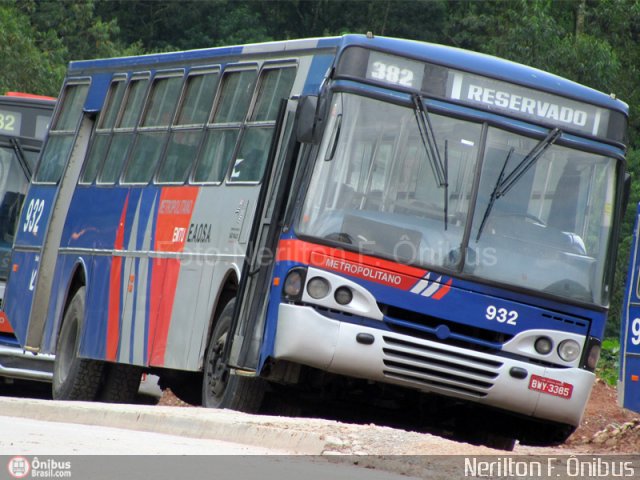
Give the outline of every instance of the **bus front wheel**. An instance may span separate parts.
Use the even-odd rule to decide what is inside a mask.
[[[234,309],[235,299],[231,299],[225,306],[216,323],[206,352],[204,368],[202,396],[202,405],[209,408],[226,408],[255,414],[261,407],[267,385],[265,380],[258,378],[250,378],[231,375],[228,368],[224,363],[222,357],[226,343],[229,339],[230,328]]]
[[[52,395],[55,400],[68,400],[91,401],[96,398],[101,381],[104,366],[102,362],[79,358],[80,339],[85,311],[85,287],[81,287],[76,292],[68,306],[65,313],[62,326],[56,344],[56,352],[53,370]]]

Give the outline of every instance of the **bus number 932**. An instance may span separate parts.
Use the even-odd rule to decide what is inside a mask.
[[[43,199],[32,199],[29,204],[25,218],[25,221],[23,227],[23,231],[26,232],[33,233],[34,235],[38,233],[39,223],[43,213],[45,202]]]
[[[508,310],[504,308],[498,308],[493,305],[487,306],[485,318],[490,321],[495,320],[500,323],[505,323],[509,325],[515,325],[518,317],[518,312],[514,310]]]

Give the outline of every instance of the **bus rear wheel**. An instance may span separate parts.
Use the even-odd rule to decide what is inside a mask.
[[[85,313],[85,287],[81,287],[76,292],[68,306],[65,313],[62,326],[56,344],[56,354],[53,369],[52,396],[58,400],[68,400],[91,401],[96,398],[100,385],[104,366],[103,362],[79,358],[80,339]]]
[[[258,378],[250,378],[231,375],[229,369],[224,363],[222,357],[226,343],[229,339],[229,333],[236,299],[232,299],[225,306],[216,323],[206,352],[203,377],[202,400],[203,406],[210,408],[226,408],[255,414],[261,407],[267,386],[266,380]]]
[[[99,392],[97,399],[102,402],[111,403],[133,403],[139,390],[143,371],[141,367],[132,365],[118,364],[105,364],[104,381]]]

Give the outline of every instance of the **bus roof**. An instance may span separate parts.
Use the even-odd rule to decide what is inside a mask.
[[[89,74],[93,71],[130,71],[142,69],[156,70],[160,68],[205,61],[214,61],[228,57],[235,57],[243,55],[295,52],[319,48],[335,49],[341,51],[350,46],[360,46],[409,57],[517,84],[567,97],[572,97],[596,105],[621,112],[628,117],[628,105],[613,96],[547,72],[521,64],[489,55],[453,47],[411,40],[350,34],[339,37],[316,38],[271,42],[238,46],[221,47],[119,58],[76,61],[69,63],[68,76]]]
[[[8,92],[4,95],[0,95],[0,101],[3,105],[30,106],[30,107],[45,106],[49,108],[55,105],[56,99],[57,98],[38,95],[27,94],[18,92]]]
[[[43,100],[54,101],[57,99],[56,98],[48,96],[27,93],[21,92],[10,91],[5,93],[5,95],[9,97],[16,97],[32,99],[38,99]]]

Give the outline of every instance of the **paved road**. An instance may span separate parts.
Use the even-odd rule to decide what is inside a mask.
[[[285,451],[208,439],[197,439],[174,435],[128,430],[101,426],[42,421],[32,419],[0,416],[0,451],[0,455],[171,455],[259,455],[288,454]]]
[[[0,455],[7,455],[1,461],[9,463],[18,455],[20,464],[29,463],[31,470],[69,472],[71,478],[96,480],[109,479],[150,479],[203,478],[203,472],[209,472],[215,480],[290,479],[319,480],[406,480],[410,477],[352,466],[344,463],[333,463],[319,457],[287,455],[285,451],[254,446],[243,445],[208,439],[194,439],[179,436],[88,425],[41,421],[32,419],[0,416]],[[0,464],[0,479],[12,479],[5,467]],[[153,455],[172,455],[163,457],[150,457]],[[65,478],[59,472],[54,477]]]

